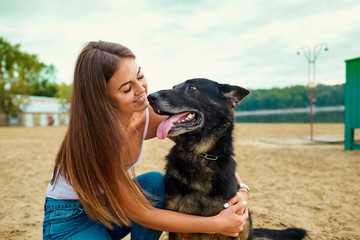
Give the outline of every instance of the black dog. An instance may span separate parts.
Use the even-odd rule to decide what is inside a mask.
[[[157,137],[162,138],[171,137],[176,143],[167,156],[167,161],[165,178],[166,198],[167,209],[195,215],[210,216],[218,214],[223,208],[223,204],[235,195],[238,190],[238,184],[235,176],[236,166],[233,150],[232,135],[234,124],[234,110],[243,98],[248,95],[249,91],[241,87],[222,84],[206,79],[191,79],[176,86],[171,90],[162,90],[148,96],[149,102],[156,113],[171,116],[158,127]],[[251,217],[249,217],[247,224],[237,238],[228,237],[218,234],[189,234],[169,233],[169,240],[192,239],[210,240],[240,239],[252,239]],[[294,229],[296,233],[302,236],[290,238],[281,237],[276,239],[302,239],[306,231]],[[259,231],[257,235],[264,237],[263,231]]]

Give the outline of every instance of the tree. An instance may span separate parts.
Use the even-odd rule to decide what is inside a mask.
[[[72,92],[72,85],[67,85],[64,83],[62,83],[59,85],[56,84],[55,86],[57,90],[57,92],[55,96],[56,97],[62,100],[61,101],[61,102],[63,110],[68,110],[68,106],[70,103],[71,96]]]
[[[286,87],[281,89],[279,88],[265,89],[251,90],[251,92],[242,102],[236,110],[239,111],[246,111],[268,109],[300,108],[304,108],[308,106],[309,102],[307,95],[307,90],[306,86],[297,85],[297,86]],[[344,105],[344,84],[332,86],[325,85],[319,84],[316,88],[316,106],[322,107],[323,106],[333,106]]]
[[[56,68],[52,65],[47,66],[45,65],[41,71],[41,72],[38,77],[37,81],[35,81],[32,85],[33,90],[32,95],[38,96],[42,96],[53,97],[57,94],[58,90],[57,85],[52,80],[56,73]]]
[[[20,98],[15,99],[15,95],[22,95],[26,96],[30,95],[51,96],[55,95],[56,91],[52,82],[55,72],[55,67],[52,65],[47,65],[39,61],[36,55],[27,53],[20,50],[20,45],[18,44],[13,45],[0,36],[0,111],[4,113],[6,117],[6,122],[8,126],[10,122],[10,114],[19,110],[20,104],[26,104],[21,102]]]

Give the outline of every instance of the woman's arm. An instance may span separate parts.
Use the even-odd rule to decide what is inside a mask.
[[[237,236],[240,231],[242,231],[248,217],[248,213],[245,209],[245,214],[239,215],[235,212],[242,211],[246,206],[239,202],[221,211],[218,215],[210,217],[206,217],[191,215],[173,211],[154,208],[154,207],[147,208],[141,206],[132,200],[131,194],[126,189],[125,185],[119,185],[121,194],[120,197],[122,201],[127,202],[125,212],[129,218],[145,227],[157,230],[172,232],[193,233],[220,233],[229,236]]]
[[[156,229],[171,232],[196,233],[220,233],[229,236],[237,236],[242,229],[248,216],[247,212],[242,215],[235,214],[245,206],[240,203],[238,203],[224,210],[218,215],[211,217],[204,217],[185,214],[167,210],[155,209],[149,210],[146,214],[139,217],[136,222],[153,229]]]
[[[241,203],[237,203],[220,212],[218,215],[211,217],[206,217],[191,215],[173,211],[154,208],[143,210],[137,207],[129,205],[130,208],[129,217],[138,223],[146,227],[153,229],[171,232],[196,233],[220,233],[224,235],[236,237],[243,228],[248,217],[248,213],[246,209],[243,215],[236,214],[237,211],[241,211],[245,206]]]

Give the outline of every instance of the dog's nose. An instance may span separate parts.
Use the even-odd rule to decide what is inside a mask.
[[[160,94],[156,92],[151,94],[148,96],[148,101],[151,102],[155,102],[159,99],[160,95]]]

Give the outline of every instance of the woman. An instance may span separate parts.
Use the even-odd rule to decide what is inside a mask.
[[[132,239],[158,239],[162,231],[185,232],[219,233],[230,236],[237,236],[248,217],[247,209],[241,202],[248,197],[246,192],[241,191],[227,203],[228,208],[213,217],[196,216],[165,210],[165,195],[163,181],[163,174],[154,172],[141,175],[132,180],[128,172],[139,159],[142,151],[143,140],[155,137],[157,126],[165,118],[154,113],[147,102],[147,81],[141,69],[136,63],[134,54],[124,46],[113,43],[100,41],[88,43],[79,54],[75,69],[68,129],[57,154],[53,175],[47,190],[43,228],[43,239],[121,239],[130,232]]]

